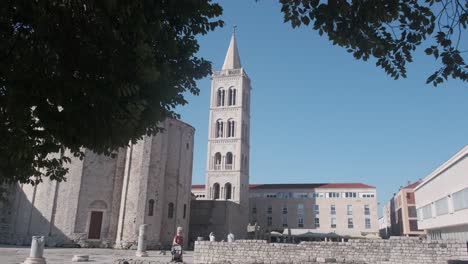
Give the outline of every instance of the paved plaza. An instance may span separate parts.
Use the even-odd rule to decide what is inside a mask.
[[[94,248],[46,248],[44,251],[44,257],[46,258],[47,264],[59,264],[78,263],[71,261],[74,254],[85,254],[90,256],[90,263],[109,264],[113,263],[114,260],[120,258],[135,258],[135,250],[118,250]],[[30,248],[26,247],[17,247],[4,245],[0,245],[0,264],[18,264],[23,262],[29,255]],[[166,255],[160,254],[160,251],[148,251],[149,257],[141,258],[147,260],[156,260],[163,263],[170,262],[171,258],[170,252],[166,250]],[[193,263],[193,253],[190,251],[184,253],[184,263]]]

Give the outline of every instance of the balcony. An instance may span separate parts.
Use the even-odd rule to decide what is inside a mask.
[[[233,169],[233,165],[231,164],[226,164],[225,167],[226,170],[232,170]]]
[[[221,164],[215,164],[214,166],[214,170],[221,170]]]

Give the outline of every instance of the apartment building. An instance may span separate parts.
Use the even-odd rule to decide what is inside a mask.
[[[424,231],[418,228],[414,189],[418,186],[420,182],[409,183],[407,186],[401,188],[398,192],[394,194],[390,201],[390,234],[393,236],[418,236],[424,234]]]
[[[377,195],[376,188],[362,183],[328,183],[326,184],[266,184],[250,185],[250,197],[249,202],[250,206],[249,219],[250,223],[258,223],[263,229],[282,232],[293,229],[304,229],[312,233],[325,234],[335,234],[339,236],[356,237],[377,237],[379,232],[377,206]]]
[[[416,204],[419,228],[426,230],[429,239],[448,239],[468,241],[468,145],[422,180],[422,182],[415,188]]]

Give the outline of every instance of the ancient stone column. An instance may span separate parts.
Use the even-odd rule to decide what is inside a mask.
[[[30,255],[23,264],[46,264],[45,258],[43,258],[43,254],[45,243],[45,241],[44,236],[33,236],[32,239]]]
[[[144,224],[140,225],[139,229],[138,246],[136,254],[137,257],[147,257],[148,255],[146,251],[146,234],[145,236],[147,226],[148,226],[147,224]]]

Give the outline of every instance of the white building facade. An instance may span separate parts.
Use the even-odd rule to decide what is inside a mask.
[[[420,229],[426,230],[429,239],[446,239],[463,240],[468,241],[468,146],[465,147],[424,179],[415,189],[416,204],[418,217],[418,225]]]

